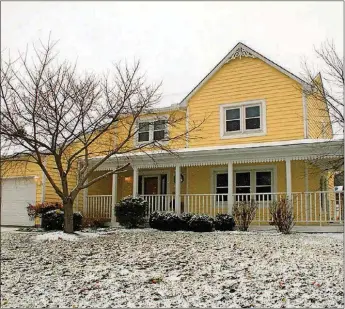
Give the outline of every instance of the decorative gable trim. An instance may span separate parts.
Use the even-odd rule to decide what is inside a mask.
[[[252,58],[256,58],[256,56],[249,50],[243,46],[239,46],[234,52],[230,58],[226,61],[226,63],[237,58],[248,57]]]
[[[203,79],[198,83],[192,90],[180,103],[180,107],[186,107],[188,102],[195,93],[213,76],[216,72],[220,70],[223,65],[234,59],[239,58],[246,57],[257,58],[281,72],[297,82],[303,86],[310,87],[308,83],[298,77],[277,64],[260,54],[244,44],[239,42]]]

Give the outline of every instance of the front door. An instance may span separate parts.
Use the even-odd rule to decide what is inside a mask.
[[[158,177],[156,176],[152,177],[144,177],[144,195],[154,195],[159,194],[158,189]]]

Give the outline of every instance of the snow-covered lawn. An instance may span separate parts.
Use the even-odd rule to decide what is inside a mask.
[[[334,234],[295,234],[286,236],[275,233],[266,233],[216,232],[210,233],[176,232],[163,232],[147,229],[133,231],[119,230],[93,237],[84,233],[69,239],[56,233],[50,234],[1,232],[1,307],[174,307],[225,307],[229,308],[252,307],[337,308],[343,308],[344,303],[343,286],[343,240]]]

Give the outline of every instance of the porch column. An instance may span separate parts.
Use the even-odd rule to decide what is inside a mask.
[[[234,162],[230,161],[228,163],[228,214],[232,214],[233,202],[233,163]]]
[[[138,168],[134,166],[133,167],[133,197],[137,197],[138,193]]]
[[[180,214],[181,212],[181,207],[180,190],[181,170],[181,168],[179,164],[177,164],[175,168],[175,210],[177,214]]]
[[[83,190],[83,216],[87,216],[88,210],[88,204],[87,200],[88,202],[87,196],[88,198],[88,187],[84,189]],[[86,185],[88,182],[88,180],[86,180],[85,183]]]
[[[116,222],[115,211],[115,205],[117,201],[117,190],[118,178],[118,174],[113,174],[112,177],[112,196],[111,213],[111,225],[114,226]]]
[[[291,158],[287,158],[285,159],[286,165],[286,192],[289,199],[290,201],[291,199],[292,188],[291,179]]]

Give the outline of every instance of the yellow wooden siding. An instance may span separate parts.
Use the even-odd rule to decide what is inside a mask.
[[[224,65],[206,84],[198,90],[188,103],[189,109],[190,120],[199,122],[206,117],[208,117],[202,127],[202,132],[191,134],[190,146],[210,146],[232,144],[237,144],[285,140],[302,139],[304,136],[303,113],[302,92],[299,84],[276,69],[258,59],[246,58],[239,59],[237,58]],[[266,100],[266,118],[267,134],[263,136],[246,137],[242,138],[220,139],[220,105],[225,104],[236,103],[254,100],[261,99]]]
[[[330,118],[326,104],[320,100],[312,96],[307,96],[307,108],[308,130],[308,137],[317,139],[318,138],[324,138],[329,139],[333,137],[332,126]]]

